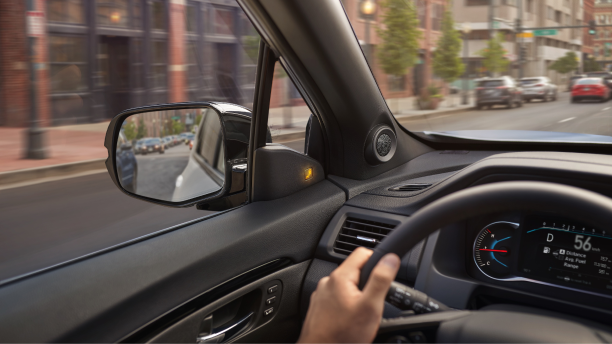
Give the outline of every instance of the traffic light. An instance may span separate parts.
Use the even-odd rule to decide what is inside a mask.
[[[594,20],[590,20],[589,23],[589,34],[591,35],[595,35],[596,33],[596,21]]]

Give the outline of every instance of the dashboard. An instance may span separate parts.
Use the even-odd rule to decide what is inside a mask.
[[[403,258],[397,281],[419,290],[451,307],[459,309],[478,309],[498,304],[511,304],[539,308],[606,323],[612,326],[612,228],[595,228],[589,225],[589,218],[571,219],[558,212],[543,213],[524,211],[518,212],[489,214],[447,226],[432,234]],[[314,290],[317,281],[330,272],[346,257],[348,246],[338,245],[339,240],[347,241],[351,234],[347,219],[355,223],[392,227],[410,220],[411,215],[434,200],[472,186],[503,181],[526,180],[551,182],[579,187],[612,197],[612,156],[549,152],[501,153],[497,152],[435,152],[423,156],[367,185],[329,178],[346,189],[349,199],[329,224],[320,241],[311,270],[306,278],[314,282],[305,284]],[[354,245],[374,247],[377,241],[357,236]],[[428,185],[424,189],[399,192],[401,185]]]

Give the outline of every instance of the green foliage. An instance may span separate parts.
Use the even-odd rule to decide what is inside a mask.
[[[127,140],[131,141],[137,138],[137,134],[135,122],[131,121],[125,125],[124,126],[123,128],[124,134]]]
[[[433,69],[436,74],[449,84],[457,79],[464,73],[465,67],[462,62],[459,54],[462,46],[459,31],[455,30],[455,25],[451,11],[446,11],[442,23],[442,35],[437,43],[437,48],[433,60]]]
[[[577,58],[577,56],[574,52],[570,51],[566,53],[566,55],[558,59],[552,63],[548,68],[562,74],[566,74],[577,69],[579,65]]]
[[[142,116],[140,116],[137,130],[136,139],[141,139],[148,136],[147,129],[145,125],[144,120]]]
[[[183,122],[179,121],[173,121],[172,126],[172,133],[173,135],[177,135],[181,133],[185,130],[185,125]],[[201,121],[201,117],[200,115],[200,119]]]
[[[593,72],[601,71],[602,69],[601,65],[594,59],[592,58],[586,58],[584,62],[584,73]]]
[[[260,39],[259,35],[255,35],[253,36],[246,36],[244,39],[244,48],[245,52],[249,58],[253,63],[257,63],[259,50]]]
[[[383,26],[376,29],[382,42],[379,46],[377,55],[380,60],[380,64],[385,73],[390,75],[401,76],[407,73],[408,69],[412,67],[416,62],[419,46],[418,41],[421,36],[421,32],[418,28],[419,24],[413,1],[401,0],[382,0],[380,4],[382,15],[382,22]]]
[[[195,120],[195,126],[199,126],[200,123],[203,117],[202,114],[201,114],[197,115],[197,116]]]
[[[487,47],[477,53],[484,58],[483,65],[487,71],[494,73],[499,73],[507,70],[510,61],[505,58],[506,51],[503,47],[504,37],[502,33],[499,33],[487,42]]]

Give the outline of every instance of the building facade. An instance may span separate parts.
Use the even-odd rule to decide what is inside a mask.
[[[124,109],[150,104],[185,101],[216,100],[248,105],[252,102],[258,43],[256,32],[235,1],[219,0],[35,0],[37,11],[44,12],[45,33],[36,39],[36,87],[39,108],[38,116],[43,126],[95,122],[109,119]],[[0,8],[3,20],[0,25],[0,126],[26,126],[29,122],[29,83],[27,44],[24,1],[1,1]]]
[[[600,28],[597,28],[594,38],[593,56],[606,70],[610,70],[612,66],[612,27],[604,27]],[[597,25],[612,25],[612,1],[606,0],[594,0],[594,18]]]
[[[582,31],[583,41],[582,39],[583,46],[582,44],[583,62],[586,58],[594,55],[594,45],[595,43],[594,36],[589,34],[589,29],[585,27]],[[584,7],[583,10],[583,24],[588,25],[590,21],[595,19],[594,14],[595,16],[595,0],[583,0]]]
[[[479,53],[486,45],[491,30],[496,33],[500,32],[504,35],[505,41],[503,45],[507,53],[507,57],[511,62],[508,69],[504,74],[518,77],[518,68],[519,46],[516,36],[516,18],[522,18],[523,27],[526,32],[533,32],[528,28],[573,25],[584,25],[583,0],[455,0],[453,7],[454,18],[459,26],[468,23],[472,30],[468,36],[469,64],[469,76],[474,77],[483,76],[487,74],[482,67],[482,59]],[[522,65],[524,76],[547,76],[557,83],[563,83],[565,76],[559,75],[555,72],[547,69],[553,62],[570,51],[574,51],[581,59],[581,54],[583,34],[581,29],[558,29],[556,34],[548,36],[537,36],[522,42],[527,52],[527,61]],[[489,23],[492,16],[492,28]]]

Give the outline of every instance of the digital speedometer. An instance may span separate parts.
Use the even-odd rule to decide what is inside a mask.
[[[513,253],[517,224],[508,222],[497,222],[488,225],[482,229],[476,238],[474,245],[474,259],[478,267],[482,272],[490,277],[497,278],[502,278],[510,275],[513,258]]]

